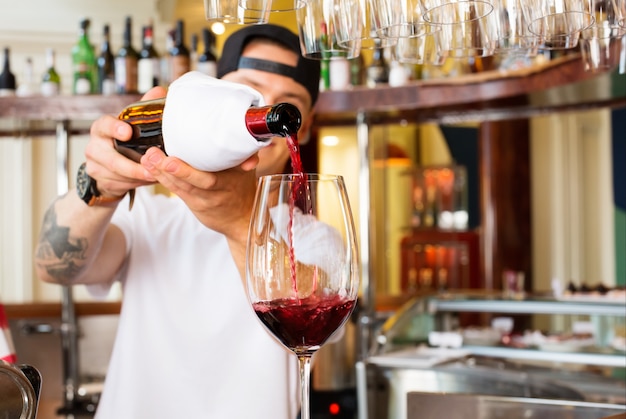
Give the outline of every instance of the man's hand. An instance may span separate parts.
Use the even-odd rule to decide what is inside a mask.
[[[132,137],[132,129],[130,125],[111,115],[106,115],[99,118],[92,124],[90,132],[90,139],[85,149],[87,172],[96,180],[99,190],[103,196],[119,196],[137,187],[154,183],[156,179],[140,165],[120,154],[115,148],[114,139],[126,141]],[[166,93],[163,88],[157,87],[150,90],[141,100],[146,100],[164,97]]]
[[[176,157],[168,157],[159,149],[151,147],[141,159],[141,164],[156,180],[173,193],[181,198],[204,225],[233,239],[240,238],[243,226],[246,235],[256,187],[256,177],[254,169],[259,161],[257,157],[253,156],[237,167],[219,172],[206,172],[195,169]]]

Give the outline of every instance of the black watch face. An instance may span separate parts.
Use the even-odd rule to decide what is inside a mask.
[[[92,198],[92,194],[91,185],[92,180],[86,172],[86,165],[84,162],[79,168],[76,181],[77,192],[79,196],[83,201],[88,202]]]

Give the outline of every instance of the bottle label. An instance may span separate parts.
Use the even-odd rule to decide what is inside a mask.
[[[217,67],[216,62],[206,61],[208,62],[198,62],[197,65],[197,71],[208,75],[212,77],[217,77]]]
[[[89,66],[87,62],[76,62],[74,66],[74,71],[78,73],[84,73],[89,71]]]
[[[138,67],[136,58],[126,57],[117,57],[115,60],[115,76],[118,93],[136,93],[138,80],[137,69]]]
[[[147,58],[145,59],[140,59],[138,62],[138,91],[141,93],[145,93],[153,87],[159,85],[159,77],[158,77],[160,66],[160,62],[158,58]]]
[[[59,86],[57,83],[46,81],[48,82],[42,82],[41,87],[41,94],[44,96],[54,96],[59,94],[60,92]]]
[[[116,92],[116,84],[114,79],[107,78],[109,79],[104,79],[102,83],[102,95],[114,95]]]
[[[11,97],[16,95],[16,93],[15,89],[5,88],[0,88],[0,97]]]
[[[190,71],[190,58],[186,56],[180,55],[182,56],[176,56],[172,57],[172,68],[171,81],[173,81],[184,74]]]
[[[77,95],[83,95],[90,94],[91,92],[91,83],[89,79],[83,77],[79,77],[75,82],[74,87],[74,93]]]

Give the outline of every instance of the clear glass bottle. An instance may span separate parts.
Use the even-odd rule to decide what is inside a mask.
[[[72,93],[76,95],[81,95],[95,93],[97,80],[96,73],[96,60],[94,48],[90,41],[89,35],[90,19],[82,19],[79,25],[79,35],[78,40],[72,50],[73,74],[73,80]]]
[[[168,87],[172,80],[172,57],[171,52],[173,48],[174,44],[174,36],[175,30],[171,29],[167,31],[165,41],[165,48],[164,46],[165,53],[162,54],[160,60],[160,85],[164,87]]]
[[[23,78],[19,84],[16,91],[16,95],[22,97],[27,97],[36,95],[38,92],[37,84],[34,79],[33,67],[33,63],[32,58],[28,57],[26,59],[23,75]]]
[[[133,138],[128,141],[115,141],[118,152],[137,162],[150,147],[158,147],[166,152],[163,138],[162,127],[163,114],[166,98],[137,102],[128,106],[117,117],[133,126]],[[273,137],[280,136],[286,137],[297,133],[301,124],[301,115],[296,106],[286,103],[280,103],[275,105],[259,107],[250,107],[242,117],[242,121],[251,135],[259,141],[265,141]]]
[[[123,35],[123,43],[115,59],[115,67],[116,89],[117,93],[124,94],[132,94],[138,92],[138,63],[139,55],[132,45],[132,17],[127,16],[125,20],[125,27]]]
[[[40,88],[41,94],[44,96],[52,96],[59,95],[61,91],[61,82],[59,74],[56,70],[55,57],[55,51],[51,48],[46,48],[46,70],[43,75]]]
[[[112,51],[110,41],[110,28],[108,24],[103,25],[102,41],[100,53],[97,59],[98,77],[97,92],[103,95],[110,95],[115,94],[116,90],[115,81],[115,58]]]

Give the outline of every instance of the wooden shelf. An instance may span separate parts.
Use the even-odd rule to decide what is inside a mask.
[[[343,91],[322,91],[317,103],[316,121],[318,126],[354,124],[358,112],[365,112],[372,122],[386,122],[406,120],[415,122],[477,120],[494,120],[568,109],[626,106],[626,89],[620,85],[608,94],[602,88],[572,89],[573,86],[601,81],[604,86],[614,86],[617,80],[626,86],[626,76],[613,73],[591,73],[584,70],[579,54],[573,54],[549,61],[545,64],[511,71],[487,71],[457,77],[415,81],[406,86],[396,87],[383,86],[372,88],[361,86]],[[87,96],[29,97],[0,98],[0,120],[55,121],[91,121],[104,114],[116,115],[129,104],[140,99],[140,95],[115,95],[111,96],[85,95]]]
[[[542,113],[573,109],[626,106],[626,75],[619,75],[615,72],[597,73],[585,72],[579,54],[573,54],[549,61],[545,64],[511,71],[490,71],[449,78],[416,81],[406,86],[396,87],[383,86],[374,88],[358,87],[345,91],[326,91],[321,94],[317,106],[317,122],[321,125],[353,124],[359,112],[366,113],[370,123],[382,123],[399,122],[405,120],[413,122],[452,122],[498,120],[529,116]],[[605,88],[585,85],[590,83],[600,83],[611,90],[608,94]]]
[[[65,96],[45,97],[41,96],[25,97],[8,97],[0,98],[0,118],[36,121],[62,121],[66,120],[77,121],[91,121],[105,114],[117,115],[123,109],[131,103],[140,99],[141,95],[115,95],[109,96],[91,95],[83,96]]]
[[[61,318],[62,311],[62,307],[61,303],[27,303],[23,304],[4,304],[4,309],[8,319],[33,318],[45,318],[50,317],[57,318]],[[121,306],[121,302],[83,302],[85,303],[77,302],[74,305],[77,316],[102,315],[115,315],[119,314]]]

